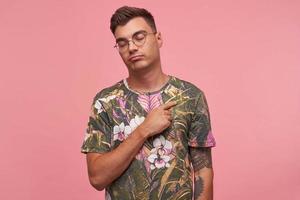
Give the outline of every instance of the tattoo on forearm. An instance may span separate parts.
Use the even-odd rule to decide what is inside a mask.
[[[202,178],[200,177],[196,177],[195,181],[194,185],[195,183],[194,189],[195,187],[194,192],[194,198],[195,200],[199,197],[200,197],[203,191],[204,186],[204,182]]]
[[[201,170],[201,169],[206,167],[207,168],[212,168],[212,164],[211,149],[209,148],[191,148],[190,151],[191,158],[193,167],[195,171]]]

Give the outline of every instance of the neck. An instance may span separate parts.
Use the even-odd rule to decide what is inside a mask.
[[[127,78],[127,82],[130,88],[136,91],[144,93],[147,92],[151,92],[159,90],[167,82],[169,78],[161,69],[162,68],[155,68],[157,69],[153,69],[146,71],[139,71],[129,72],[129,77]]]

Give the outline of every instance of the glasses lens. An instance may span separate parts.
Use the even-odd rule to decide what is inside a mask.
[[[146,34],[148,33],[142,32],[140,33],[136,33],[138,34],[134,35],[132,41],[133,39],[134,44],[138,46],[142,46],[145,42],[146,38]]]
[[[139,32],[135,34],[132,37],[132,43],[137,46],[139,47],[144,45],[146,40],[146,37],[148,33],[146,32]],[[129,45],[129,41],[125,39],[123,40],[121,40],[117,41],[116,45],[115,47],[121,52],[123,52],[127,50]]]
[[[122,40],[121,40],[117,42],[116,47],[119,49],[123,49],[127,47],[128,43],[128,41]]]

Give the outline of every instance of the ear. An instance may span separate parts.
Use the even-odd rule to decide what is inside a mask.
[[[161,48],[163,44],[162,36],[161,32],[157,32],[157,35],[156,36],[159,48]]]

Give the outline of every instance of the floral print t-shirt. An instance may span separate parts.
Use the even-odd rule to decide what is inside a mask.
[[[81,149],[82,153],[94,152],[101,153],[108,152],[118,147],[144,120],[148,112],[162,104],[172,101],[176,101],[177,105],[171,109],[173,118],[171,126],[161,133],[149,138],[144,144],[129,166],[120,177],[113,181],[111,185],[106,188],[106,199],[119,200],[130,200],[134,199],[141,200],[178,200],[176,199],[187,200],[192,199],[193,193],[193,176],[189,152],[189,147],[211,147],[215,146],[215,140],[211,131],[209,112],[206,100],[203,92],[191,83],[182,80],[171,75],[169,80],[159,91],[148,93],[139,93],[130,89],[125,79],[108,88],[102,90],[96,95],[92,104],[92,111],[89,119],[88,126]]]

